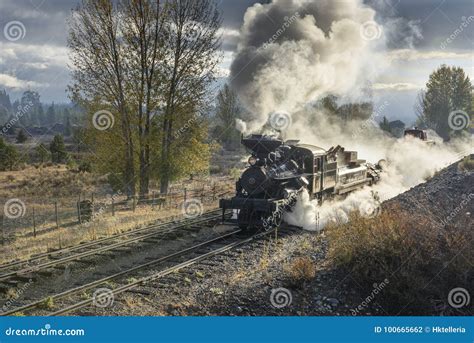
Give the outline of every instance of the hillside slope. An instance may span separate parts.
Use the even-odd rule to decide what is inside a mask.
[[[413,216],[414,220],[418,219],[422,219],[430,221],[434,227],[444,227],[448,225],[457,227],[467,225],[473,226],[474,198],[474,170],[463,170],[460,166],[460,160],[437,173],[436,175],[426,182],[418,185],[408,191],[397,196],[387,201],[383,204],[383,208],[388,210],[393,209],[398,206]],[[471,160],[474,159],[474,155],[471,155]]]

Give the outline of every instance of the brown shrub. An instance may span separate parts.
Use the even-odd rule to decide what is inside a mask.
[[[466,156],[459,164],[459,169],[463,171],[470,171],[474,170],[474,159],[471,154],[470,156]]]
[[[287,275],[292,286],[301,286],[304,282],[312,280],[315,276],[316,272],[316,268],[315,264],[309,257],[305,256],[301,257],[297,257],[295,258],[284,266],[285,273]]]
[[[457,287],[468,288],[473,275],[472,260],[472,234],[469,228],[454,228],[447,226],[435,226],[429,221],[419,217],[415,218],[399,210],[386,212],[374,218],[365,218],[355,213],[350,216],[349,222],[329,225],[326,229],[330,244],[329,256],[334,266],[349,272],[357,284],[367,288],[369,294],[373,284],[388,279],[389,284],[377,298],[378,302],[387,306],[383,307],[392,314],[423,314],[436,313],[441,307],[446,314],[455,310],[447,304],[447,297],[450,290]],[[433,306],[436,302],[438,310]]]

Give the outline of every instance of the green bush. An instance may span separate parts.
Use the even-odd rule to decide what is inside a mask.
[[[90,162],[88,161],[82,161],[79,165],[78,169],[80,173],[81,172],[88,172],[88,173],[92,172],[92,166]]]
[[[52,160],[52,162],[57,163],[61,163],[66,161],[68,157],[68,155],[65,149],[64,140],[62,136],[63,135],[55,135],[50,145],[50,149]]]
[[[16,149],[11,145],[5,143],[3,139],[3,138],[0,137],[0,171],[13,170],[16,165],[18,164],[19,160],[19,155]]]

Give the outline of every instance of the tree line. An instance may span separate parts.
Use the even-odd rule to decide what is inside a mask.
[[[8,93],[4,90],[0,90],[0,131],[4,126],[6,132],[13,135],[19,127],[29,128],[36,127],[44,127],[49,128],[58,123],[63,125],[65,129],[64,135],[69,136],[72,132],[72,125],[77,124],[81,115],[81,110],[71,105],[52,103],[48,105],[41,102],[40,95],[37,91],[28,90],[24,92],[20,98],[12,102]],[[7,130],[7,123],[10,123]]]
[[[55,135],[47,147],[44,143],[39,143],[35,148],[36,159],[42,163],[48,162],[50,161],[54,163],[63,163],[68,162],[70,157],[66,150],[63,135]],[[23,162],[26,156],[22,156],[14,145],[6,143],[2,136],[0,139],[0,171],[14,170],[17,169],[19,164]],[[82,171],[80,167],[78,171]]]

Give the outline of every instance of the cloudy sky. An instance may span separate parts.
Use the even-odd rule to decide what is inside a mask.
[[[385,115],[393,119],[401,119],[409,123],[414,118],[413,107],[417,92],[423,88],[431,71],[442,64],[461,66],[472,79],[474,75],[473,53],[474,41],[474,2],[469,0],[367,0],[365,2],[377,11],[376,21],[382,25],[391,25],[400,21],[404,25],[397,26],[397,30],[390,30],[384,55],[387,65],[374,82],[374,98],[377,103],[389,102],[389,106],[384,106]],[[25,90],[30,89],[39,91],[43,102],[68,102],[66,87],[69,81],[68,61],[66,44],[67,34],[67,19],[77,2],[72,0],[0,0],[0,89],[6,89],[14,100]],[[253,6],[259,1],[252,0],[218,0],[222,9],[223,17],[223,45],[224,56],[219,73],[224,78],[229,75],[229,69],[239,41],[239,30],[248,7]],[[268,20],[269,25],[274,25],[270,16]],[[332,0],[342,2],[351,0]]]

